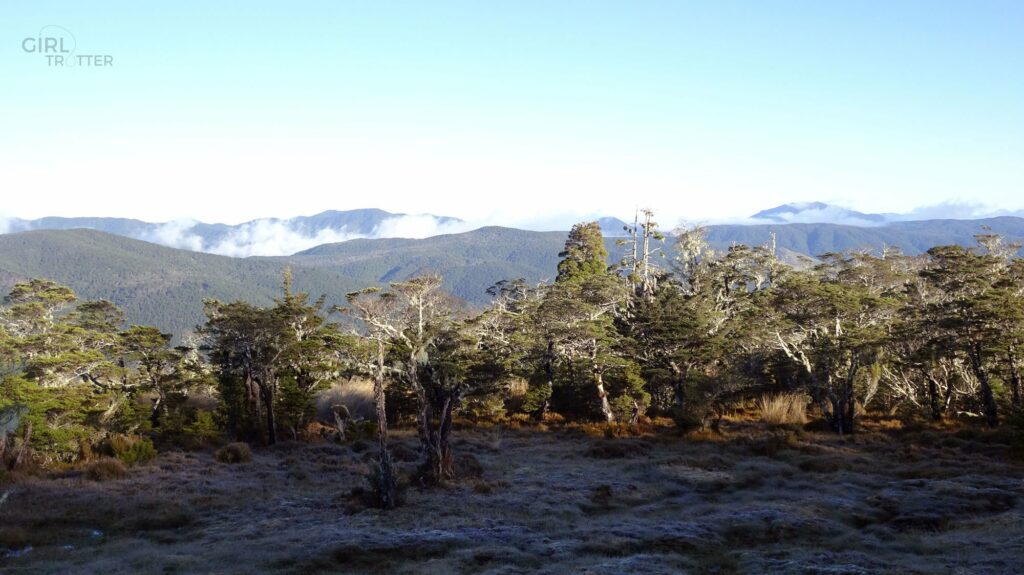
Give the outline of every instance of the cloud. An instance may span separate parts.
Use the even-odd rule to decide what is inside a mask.
[[[424,238],[437,235],[463,232],[475,228],[471,224],[458,220],[446,220],[430,215],[409,215],[391,217],[383,220],[369,233],[351,232],[345,228],[326,228],[314,231],[295,229],[289,220],[264,219],[248,222],[232,228],[223,236],[211,241],[206,240],[195,231],[196,221],[184,219],[161,224],[140,235],[138,239],[177,248],[233,257],[268,256],[282,256],[289,255],[321,245],[363,238]]]
[[[189,232],[196,224],[195,220],[183,219],[158,225],[157,227],[141,235],[138,239],[172,247],[194,251],[203,251],[203,239],[199,236]]]
[[[365,236],[349,233],[344,229],[322,229],[313,234],[302,233],[291,228],[286,221],[274,220],[256,220],[234,228],[228,235],[213,245],[205,247],[200,251],[234,257],[265,256],[279,256],[290,255],[323,244],[341,242]]]
[[[1013,211],[993,208],[984,204],[958,201],[950,201],[932,205],[917,207],[907,213],[894,217],[893,220],[906,221],[937,219],[975,219],[1002,216],[1015,216],[1020,217],[1024,216],[1024,210]]]
[[[425,214],[421,215],[409,215],[392,217],[381,221],[369,237],[378,238],[411,238],[418,239],[447,234],[460,233],[479,227],[461,220],[444,220],[431,215]]]
[[[842,207],[833,205],[820,205],[806,204],[790,204],[794,211],[777,211],[766,217],[754,217],[748,218],[735,223],[764,224],[819,223],[828,223],[864,227],[870,227],[884,225],[886,218],[864,214]]]

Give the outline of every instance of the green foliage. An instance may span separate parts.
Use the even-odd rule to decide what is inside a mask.
[[[88,387],[80,386],[68,388],[47,388],[22,377],[8,376],[0,385],[0,408],[16,405],[23,405],[29,409],[22,419],[18,434],[30,421],[33,427],[30,447],[44,455],[44,459],[63,462],[70,462],[77,459],[82,441],[93,441],[101,431],[97,425],[110,399],[108,396],[96,396]]]
[[[137,436],[115,434],[108,439],[111,450],[115,458],[130,467],[147,463],[155,458],[157,453],[153,443],[150,439]]]
[[[552,388],[548,385],[542,374],[539,376],[531,379],[526,393],[523,399],[522,407],[522,411],[530,414],[537,413],[546,405],[551,401],[552,393]]]
[[[153,328],[134,326],[120,332],[125,314],[110,301],[87,301],[71,307],[77,298],[69,288],[47,280],[31,280],[14,286],[0,311],[0,352],[8,373],[0,390],[0,407],[6,404],[21,404],[29,409],[21,424],[33,424],[32,447],[44,461],[71,462],[108,434],[140,434],[160,425],[160,416],[174,413],[182,404],[190,389],[203,379],[183,348],[170,348],[171,336]],[[134,464],[151,457],[152,445],[144,443],[122,454]],[[153,409],[147,409],[143,401],[151,394],[155,396]]]
[[[557,281],[564,281],[604,273],[608,268],[607,260],[608,254],[599,224],[595,222],[575,224],[570,232],[563,251],[559,253],[559,257],[564,259],[558,264],[558,272]]]
[[[324,299],[309,303],[307,294],[292,294],[292,275],[286,271],[282,295],[272,307],[264,308],[240,301],[227,304],[211,300],[206,303],[207,321],[202,330],[210,349],[210,356],[216,371],[222,405],[230,429],[237,437],[275,443],[280,431],[297,437],[298,429],[315,415],[313,395],[340,372],[334,349],[342,339],[335,324],[328,324],[322,314]]]
[[[280,428],[292,434],[294,439],[300,430],[313,420],[316,414],[316,407],[314,401],[317,389],[303,389],[291,378],[286,378],[281,380],[277,397],[277,415]]]

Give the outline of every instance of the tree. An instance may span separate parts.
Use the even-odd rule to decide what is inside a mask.
[[[607,260],[608,254],[604,244],[600,226],[597,222],[575,224],[569,233],[563,251],[558,254],[562,260],[558,263],[556,282],[562,282],[573,278],[586,277],[606,273],[608,267]]]
[[[345,311],[354,317],[362,324],[374,348],[373,359],[369,367],[374,383],[373,391],[376,411],[378,442],[378,473],[375,486],[381,507],[389,510],[397,505],[397,479],[388,445],[388,430],[386,404],[386,352],[391,342],[401,337],[403,332],[399,318],[398,302],[394,294],[383,292],[378,288],[368,288],[347,294],[348,307]]]
[[[607,256],[599,226],[593,222],[574,226],[566,242],[555,283],[547,288],[535,314],[535,322],[541,331],[546,350],[549,375],[554,375],[553,367],[557,358],[567,373],[567,387],[570,391],[580,385],[580,374],[586,374],[595,393],[600,416],[607,422],[615,421],[616,417],[607,383],[610,375],[616,376],[619,389],[615,390],[621,413],[623,402],[631,408],[645,409],[650,397],[643,391],[634,362],[621,354],[621,339],[615,328],[614,319],[627,302],[629,290],[622,278],[610,272],[605,260]]]
[[[807,379],[810,393],[833,430],[842,434],[854,433],[857,413],[856,383],[864,368],[875,363],[889,335],[889,323],[895,313],[896,303],[893,299],[873,292],[869,288],[843,279],[845,268],[853,262],[840,256],[828,256],[815,273],[794,273],[778,284],[773,292],[771,304],[778,315],[774,336],[779,349],[800,368]]]
[[[292,294],[290,274],[286,272],[282,298],[275,300],[275,306],[270,308],[257,307],[245,302],[223,303],[212,300],[206,302],[207,323],[200,330],[206,336],[211,357],[217,369],[221,392],[230,424],[237,435],[258,434],[269,444],[276,443],[281,424],[295,435],[299,426],[310,410],[311,395],[318,385],[330,379],[336,371],[333,361],[332,341],[337,337],[337,330],[320,316],[323,298],[312,304],[308,304],[308,294]],[[278,421],[279,393],[283,383],[293,392],[285,396],[285,421]],[[260,420],[265,434],[258,433]]]
[[[415,394],[417,406],[417,429],[425,459],[422,477],[426,484],[435,484],[454,478],[455,470],[448,440],[451,429],[450,418],[461,397],[458,385],[453,385],[453,372],[433,364],[432,356],[439,337],[451,328],[454,304],[440,289],[443,281],[440,275],[428,274],[390,284],[389,291],[383,292],[373,289],[349,294],[349,304],[353,314],[362,322],[377,345],[375,375],[375,399],[378,415],[378,436],[381,443],[382,498],[389,496],[392,485],[385,475],[390,473],[390,457],[387,453],[384,394],[385,350],[389,346],[403,359],[389,370],[399,375]]]
[[[658,229],[658,225],[653,219],[654,213],[650,208],[636,211],[634,222],[632,226],[625,225],[624,229],[629,235],[631,240],[617,240],[617,245],[631,245],[631,250],[626,255],[620,265],[626,270],[634,295],[648,300],[652,298],[660,275],[658,267],[652,260],[653,255],[662,255],[660,248],[652,248],[651,241],[664,242],[665,237]]]
[[[404,349],[406,357],[405,368],[406,380],[412,387],[417,398],[418,414],[418,433],[425,456],[423,480],[429,484],[436,484],[454,478],[455,470],[448,439],[451,429],[451,413],[460,398],[460,391],[454,379],[454,372],[442,370],[431,364],[431,354],[437,339],[449,329],[452,321],[453,307],[451,300],[440,291],[443,280],[440,275],[428,274],[391,284],[391,289],[400,303],[401,328],[398,332],[398,343]]]
[[[934,330],[934,345],[950,354],[964,354],[972,374],[977,380],[983,414],[988,425],[994,427],[998,425],[998,409],[992,387],[990,370],[1001,339],[1007,335],[1001,319],[1002,312],[1000,298],[996,286],[998,275],[1005,264],[994,254],[980,252],[959,246],[940,246],[928,250],[929,262],[920,275],[930,284],[942,292],[940,298],[927,306],[928,325]]]

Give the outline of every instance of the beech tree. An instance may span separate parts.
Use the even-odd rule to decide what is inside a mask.
[[[207,323],[200,330],[207,339],[207,347],[218,374],[222,398],[228,413],[231,426],[237,435],[257,434],[268,444],[277,443],[279,428],[278,407],[285,404],[286,426],[294,435],[311,410],[311,395],[318,385],[329,380],[335,374],[333,342],[338,335],[335,326],[326,323],[321,314],[324,302],[322,298],[313,304],[308,303],[308,294],[292,294],[290,273],[285,272],[283,294],[271,308],[263,308],[244,302],[223,303],[211,299],[206,302]],[[291,393],[278,397],[283,385]],[[264,433],[258,432],[261,420]]]
[[[397,299],[392,293],[384,292],[379,288],[368,288],[347,294],[348,307],[344,310],[360,322],[373,346],[372,358],[369,367],[374,383],[373,390],[377,423],[378,447],[378,472],[374,485],[381,507],[385,509],[393,508],[397,503],[397,479],[388,445],[388,429],[386,403],[387,372],[388,368],[385,361],[388,349],[392,342],[402,337],[403,328],[400,316]]]
[[[772,306],[779,315],[774,337],[780,350],[801,369],[807,380],[810,393],[829,425],[839,434],[854,433],[857,410],[856,384],[866,367],[876,363],[884,345],[888,341],[890,321],[895,312],[896,302],[891,298],[873,292],[868,287],[844,281],[834,274],[834,267],[848,265],[849,260],[829,258],[814,274],[805,273],[791,274],[773,290]]]
[[[965,357],[971,373],[978,383],[979,403],[988,426],[998,426],[998,409],[991,382],[991,370],[996,359],[997,347],[993,344],[1006,335],[1002,328],[1000,302],[995,291],[995,281],[1001,265],[998,257],[990,253],[983,253],[959,246],[942,246],[928,250],[929,262],[921,275],[941,292],[941,297],[927,307],[928,320],[935,333],[934,344],[948,355],[961,354]]]
[[[638,367],[632,359],[624,355],[624,346],[613,320],[628,302],[629,290],[625,281],[607,268],[607,254],[598,224],[592,222],[574,226],[566,242],[555,283],[548,288],[536,312],[537,322],[551,358],[558,358],[567,372],[569,387],[581,384],[580,378],[585,377],[594,390],[600,415],[607,423],[617,420],[607,377],[615,375],[616,401],[620,414],[631,411],[644,412],[650,397],[643,389]]]

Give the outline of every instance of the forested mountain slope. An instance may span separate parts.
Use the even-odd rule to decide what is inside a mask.
[[[347,292],[363,287],[403,279],[426,272],[439,272],[445,277],[445,290],[477,306],[487,301],[486,289],[500,279],[523,278],[532,283],[553,279],[566,234],[562,232],[537,232],[489,226],[474,231],[419,239],[361,239],[319,246],[288,257],[233,258],[170,248],[92,230],[32,231],[0,236],[0,289],[8,289],[15,281],[40,276],[67,284],[84,298],[108,298],[124,308],[131,322],[154,325],[178,333],[189,330],[202,319],[202,301],[208,297],[224,300],[244,299],[263,305],[278,294],[284,268],[294,268],[296,288],[316,295],[327,294],[331,303],[342,303]],[[1024,218],[1004,217],[981,220],[941,220],[897,223],[867,228],[827,224],[733,225],[709,227],[708,237],[714,247],[721,250],[734,243],[765,244],[774,231],[781,258],[792,262],[798,254],[815,255],[835,251],[897,247],[909,254],[918,254],[937,244],[974,244],[973,236],[988,229],[1014,240],[1024,239]],[[611,261],[617,261],[625,248],[606,237]]]

